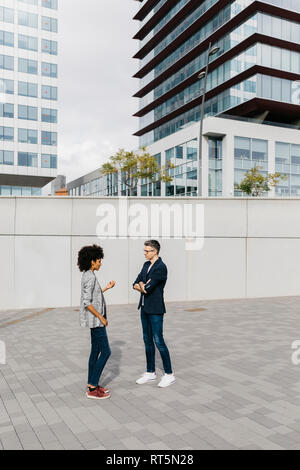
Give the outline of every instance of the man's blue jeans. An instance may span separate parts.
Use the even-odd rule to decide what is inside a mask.
[[[100,377],[105,366],[107,361],[111,354],[110,348],[105,327],[90,328],[91,334],[91,351],[89,360],[88,375],[88,384],[95,387],[99,385]]]
[[[145,345],[146,358],[147,362],[147,372],[155,372],[155,344],[158,349],[160,353],[162,359],[164,370],[166,374],[171,374],[172,372],[171,362],[169,352],[164,340],[163,335],[163,314],[158,315],[145,313],[143,307],[141,309],[141,318],[143,333],[143,337]]]

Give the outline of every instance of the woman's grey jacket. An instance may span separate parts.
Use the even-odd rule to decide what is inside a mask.
[[[82,273],[81,286],[80,311],[80,325],[83,327],[93,328],[98,327],[102,327],[104,326],[98,318],[90,312],[88,311],[86,307],[92,304],[97,311],[106,319],[106,305],[102,290],[95,273],[91,270]]]

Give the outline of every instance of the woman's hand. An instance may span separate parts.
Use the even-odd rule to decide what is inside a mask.
[[[114,287],[116,283],[114,282],[116,281],[111,281],[107,284],[106,289],[110,289]]]

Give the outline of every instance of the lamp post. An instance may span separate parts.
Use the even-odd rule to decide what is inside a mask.
[[[201,174],[202,152],[202,143],[203,125],[205,105],[205,99],[207,83],[207,79],[209,64],[209,58],[218,52],[220,48],[216,47],[212,48],[212,44],[210,41],[209,46],[207,53],[207,59],[205,71],[203,71],[198,75],[198,79],[204,78],[204,82],[202,99],[201,110],[200,126],[199,133],[199,153],[197,173],[198,185],[197,192],[198,198],[201,193]]]

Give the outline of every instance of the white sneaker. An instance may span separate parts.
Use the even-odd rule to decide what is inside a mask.
[[[136,380],[136,383],[139,384],[144,384],[149,382],[152,381],[156,380],[157,376],[156,377],[156,373],[151,373],[145,372],[142,377]]]
[[[160,381],[158,385],[158,387],[164,388],[172,384],[176,381],[174,374],[164,374]]]

